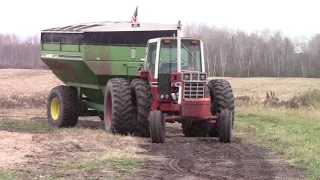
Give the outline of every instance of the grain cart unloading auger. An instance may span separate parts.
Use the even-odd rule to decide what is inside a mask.
[[[41,59],[65,85],[61,85],[52,89],[47,100],[47,110],[48,120],[51,125],[59,127],[72,127],[76,125],[80,116],[99,116],[104,122],[106,131],[126,135],[134,135],[144,137],[151,137],[153,143],[163,143],[165,139],[165,122],[178,122],[182,124],[182,129],[185,136],[206,136],[219,137],[220,142],[230,142],[232,134],[234,115],[234,98],[230,84],[225,80],[217,79],[208,81],[205,69],[203,46],[201,39],[181,37],[181,24],[162,24],[119,22],[101,22],[103,23],[80,24],[57,28],[46,29],[41,32]]]

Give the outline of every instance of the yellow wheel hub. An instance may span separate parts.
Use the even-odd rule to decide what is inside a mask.
[[[59,118],[60,114],[60,103],[58,99],[56,98],[54,98],[51,103],[51,115],[54,120],[57,120]]]

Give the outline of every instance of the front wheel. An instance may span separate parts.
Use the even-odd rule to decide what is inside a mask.
[[[150,116],[149,127],[152,143],[164,143],[165,141],[165,125],[163,119],[163,115],[161,111],[157,110],[154,110],[150,112]]]
[[[223,109],[225,110],[221,110],[220,114],[220,118],[218,124],[219,122],[219,140],[220,142],[229,143],[231,142],[232,132],[232,115],[232,111],[231,111],[227,109]]]

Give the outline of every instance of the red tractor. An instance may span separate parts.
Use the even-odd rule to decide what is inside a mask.
[[[139,78],[135,78],[131,83],[132,100],[134,109],[133,117],[138,125],[140,133],[151,137],[153,143],[165,143],[165,126],[166,122],[172,123],[177,122],[181,123],[184,135],[188,137],[201,137],[205,136],[218,137],[220,142],[231,143],[232,132],[234,120],[234,96],[231,86],[228,81],[221,79],[208,80],[205,70],[205,66],[202,40],[197,38],[182,38],[180,34],[180,25],[178,25],[178,32],[177,37],[166,37],[151,39],[148,42],[146,55],[144,69],[139,71]]]

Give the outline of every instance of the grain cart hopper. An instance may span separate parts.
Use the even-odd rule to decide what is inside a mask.
[[[52,89],[47,100],[47,110],[48,120],[51,125],[59,127],[71,127],[76,125],[80,116],[99,116],[104,122],[106,131],[120,134],[133,135],[144,137],[151,137],[153,143],[163,143],[165,139],[165,122],[178,122],[182,124],[183,133],[187,136],[210,136],[219,137],[221,142],[230,142],[234,116],[234,101],[231,86],[226,80],[207,80],[204,61],[203,44],[200,38],[181,38],[181,24],[169,24],[136,23],[126,22],[104,22],[102,23],[80,24],[57,28],[46,29],[41,32],[41,59],[65,85],[58,86]]]

